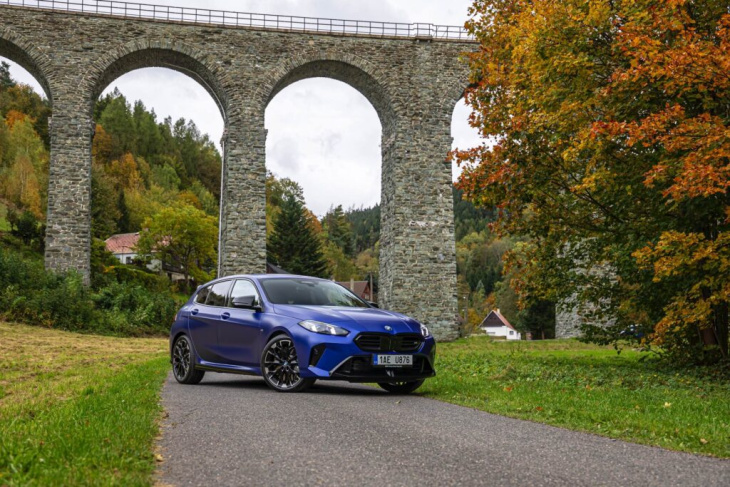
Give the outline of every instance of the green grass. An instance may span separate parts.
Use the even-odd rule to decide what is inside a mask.
[[[419,391],[425,396],[494,413],[669,449],[722,457],[730,457],[730,380],[710,369],[675,370],[653,362],[639,362],[643,355],[627,349],[619,355],[612,349],[583,344],[572,340],[536,342],[498,342],[479,337],[437,345],[437,377],[427,381]]]
[[[0,485],[152,485],[155,466],[153,451],[160,416],[159,395],[162,383],[169,369],[164,339],[125,339],[77,334],[20,325],[0,324]]]

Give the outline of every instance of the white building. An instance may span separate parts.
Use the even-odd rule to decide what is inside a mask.
[[[482,322],[479,327],[486,332],[486,334],[492,337],[503,337],[509,340],[521,340],[521,335],[498,310],[492,310]]]
[[[140,236],[138,231],[134,233],[116,234],[111,236],[105,241],[106,249],[110,252],[123,264],[127,264],[131,265],[138,254],[136,247]],[[146,267],[151,271],[166,274],[171,281],[179,281],[184,279],[184,275],[181,272],[181,270],[168,265],[163,264],[159,259],[152,258]]]
[[[132,264],[133,260],[137,257],[136,247],[139,239],[139,232],[134,233],[120,234],[113,235],[105,241],[106,249],[114,255],[122,264]]]

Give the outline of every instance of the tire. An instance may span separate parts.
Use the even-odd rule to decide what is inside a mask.
[[[182,384],[198,384],[203,378],[205,371],[195,369],[193,353],[190,340],[186,335],[181,335],[175,342],[173,346],[172,357],[172,364],[173,374],[176,380]]]
[[[424,382],[424,379],[410,382],[386,383],[377,383],[381,388],[391,393],[396,394],[408,394],[413,392],[421,386]]]
[[[300,370],[295,348],[292,339],[286,335],[279,335],[272,338],[265,346],[261,358],[261,369],[263,377],[268,386],[278,392],[298,392],[303,391],[310,387],[316,380],[303,378],[299,374]]]

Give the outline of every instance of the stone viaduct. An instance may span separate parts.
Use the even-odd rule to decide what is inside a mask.
[[[412,315],[430,326],[438,338],[448,340],[457,337],[456,270],[450,163],[444,160],[451,144],[450,126],[453,110],[467,83],[467,67],[459,59],[461,53],[475,49],[460,29],[421,24],[394,24],[271,16],[157,7],[87,0],[50,1],[0,0],[0,54],[24,67],[39,81],[52,105],[50,175],[45,260],[47,268],[65,271],[73,268],[88,277],[90,252],[90,175],[94,104],[104,89],[117,78],[130,71],[148,67],[167,67],[196,79],[217,102],[225,123],[220,229],[219,275],[264,272],[266,255],[265,222],[265,143],[264,112],[270,100],[285,87],[304,78],[329,77],[346,83],[360,91],[376,109],[382,126],[382,169],[380,273],[380,300],[383,307]]]

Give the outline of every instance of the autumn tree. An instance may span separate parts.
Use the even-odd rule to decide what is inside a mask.
[[[190,206],[166,207],[143,223],[144,229],[140,233],[138,245],[138,251],[142,254],[179,268],[184,276],[185,283],[188,284],[191,276],[198,282],[204,282],[210,279],[211,275],[205,270],[212,267],[217,259],[217,245],[218,239],[217,220],[198,209]]]
[[[727,72],[730,65],[730,19],[725,2],[702,0],[586,2],[579,0],[475,0],[467,27],[480,43],[477,51],[468,55],[472,83],[465,97],[475,112],[470,120],[488,143],[455,154],[466,167],[459,184],[470,200],[499,210],[495,231],[529,236],[529,242],[513,262],[522,305],[543,300],[564,300],[573,295],[578,303],[591,303],[588,324],[610,316],[616,324],[605,332],[615,338],[631,325],[647,330],[650,342],[676,358],[694,361],[711,359],[713,346],[727,357],[727,307],[730,296],[726,234],[730,220],[728,189],[730,182],[728,129],[730,101]]]

